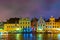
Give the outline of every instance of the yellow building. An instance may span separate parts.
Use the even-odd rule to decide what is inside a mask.
[[[14,31],[19,29],[19,24],[12,24],[6,23],[8,24],[4,24],[4,30],[7,31]]]
[[[60,22],[58,21],[56,21],[56,20],[52,15],[49,20],[49,21],[46,22],[46,30],[50,31],[48,30],[52,31],[50,30],[55,31],[60,30]]]
[[[20,27],[25,28],[31,27],[31,22],[29,18],[21,18],[19,21],[19,23]]]

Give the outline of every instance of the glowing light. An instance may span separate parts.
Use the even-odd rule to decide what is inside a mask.
[[[19,28],[16,29],[19,30]]]
[[[57,30],[60,30],[60,28],[57,28]]]
[[[2,29],[0,29],[0,30],[4,30]]]
[[[0,32],[0,36],[1,35],[4,33]]]
[[[42,30],[44,29],[40,26],[40,28],[39,26],[37,30]]]

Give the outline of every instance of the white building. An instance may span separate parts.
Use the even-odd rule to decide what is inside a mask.
[[[43,18],[41,16],[40,19],[38,21],[38,25],[37,30],[38,32],[42,31],[46,28],[46,24]]]

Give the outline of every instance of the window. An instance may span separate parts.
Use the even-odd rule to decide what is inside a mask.
[[[22,24],[22,23],[23,22],[19,23]]]
[[[12,28],[12,26],[9,27]]]
[[[29,29],[29,26],[28,27]]]
[[[19,28],[19,26],[16,27]]]
[[[42,24],[41,25],[42,27]]]
[[[46,27],[47,29],[47,26]]]
[[[10,28],[8,25],[7,28]]]
[[[53,27],[54,29],[54,26]]]
[[[56,27],[59,28],[59,26]]]
[[[27,25],[27,22],[26,23]]]
[[[6,27],[9,28],[9,26]]]
[[[51,26],[51,23],[50,24]]]
[[[54,23],[53,24],[54,26]]]
[[[19,27],[22,28],[22,27],[23,26]]]
[[[24,26],[21,27],[24,28]]]
[[[56,25],[55,28],[57,28]]]
[[[56,23],[55,24],[56,26]]]
[[[28,24],[30,23],[29,21]]]
[[[45,26],[44,24],[43,26]]]
[[[11,28],[14,28],[14,26],[11,26]]]
[[[26,26],[27,28],[29,27],[27,26]]]

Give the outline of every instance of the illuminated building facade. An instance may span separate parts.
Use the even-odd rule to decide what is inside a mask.
[[[31,26],[33,29],[33,31],[36,31],[38,26],[38,19],[37,18],[33,18],[31,21]]]
[[[19,19],[19,25],[22,29],[23,27],[23,32],[31,32],[32,31],[31,24],[31,20],[27,17],[25,18],[23,18]]]
[[[46,21],[46,30],[51,31],[55,31],[60,30],[60,24],[59,20],[55,19],[52,15],[48,21]]]
[[[34,31],[32,32],[38,31],[36,32],[45,31],[56,31],[60,30],[60,17],[59,19],[55,19],[52,15],[49,20],[45,21],[47,20],[45,20],[41,17],[40,16],[39,21],[37,18],[33,18],[31,21],[28,17],[24,18],[15,19],[17,18],[13,19],[8,20],[5,24],[4,22],[4,26],[2,22],[0,23],[0,27],[2,27],[3,26],[5,31],[22,31],[20,32],[25,31],[26,32],[27,30],[27,32]],[[11,20],[11,21],[10,22],[10,20]],[[13,22],[13,20],[14,20],[14,21]],[[31,31],[29,31],[29,30],[30,30]]]
[[[4,30],[9,31],[14,31],[18,30],[19,26],[19,24],[4,24]]]
[[[46,27],[46,25],[45,21],[41,16],[38,21],[38,23],[37,32],[44,31]]]
[[[9,21],[8,19],[6,23],[4,23],[4,30],[7,31],[15,31],[19,29],[17,28],[20,28],[18,23],[20,22],[18,22],[19,18],[10,18]]]
[[[19,24],[21,28],[27,28],[31,27],[31,20],[28,18],[23,18],[19,19]]]

